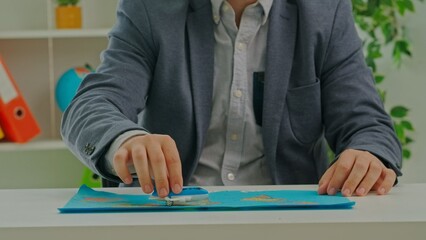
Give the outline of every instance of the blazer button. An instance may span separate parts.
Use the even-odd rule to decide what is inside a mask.
[[[96,148],[94,148],[96,147],[92,145],[89,143],[85,145],[84,149],[84,153],[86,153],[88,155],[92,155],[94,152]]]

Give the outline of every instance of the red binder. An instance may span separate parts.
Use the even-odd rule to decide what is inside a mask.
[[[26,103],[3,59],[0,56],[0,123],[5,135],[5,140],[21,143],[27,142],[40,133],[40,129],[36,121]]]

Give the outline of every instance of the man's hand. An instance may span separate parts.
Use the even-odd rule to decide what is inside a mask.
[[[396,174],[393,170],[388,168],[376,157],[367,151],[362,151],[349,149],[342,152],[342,153],[337,161],[327,170],[320,180],[319,183],[318,193],[323,194],[334,195],[339,190],[341,190],[342,194],[347,197],[353,195],[364,196],[371,190],[375,190],[380,195],[387,194],[391,189],[396,179]]]
[[[113,165],[118,177],[120,177],[124,183],[129,184],[133,181],[129,170],[129,166],[134,165],[140,184],[144,192],[148,194],[153,191],[153,186],[151,176],[154,178],[159,197],[167,197],[171,186],[173,193],[180,193],[182,190],[183,183],[180,157],[174,140],[170,136],[164,135],[159,135],[149,134],[142,136],[134,136],[123,143],[114,155]]]

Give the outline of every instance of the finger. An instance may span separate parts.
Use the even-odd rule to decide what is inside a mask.
[[[354,164],[356,155],[350,151],[345,151],[341,156],[337,162],[334,164],[337,164],[333,175],[330,180],[327,190],[328,195],[334,195],[340,189],[341,189],[345,181],[349,175],[352,169],[353,165]]]
[[[377,191],[382,184],[385,176],[385,174],[383,171],[381,175],[379,178],[373,186],[371,190]]]
[[[348,177],[344,183],[342,189],[342,193],[343,195],[348,197],[352,195],[357,188],[360,183],[363,179],[369,169],[369,160],[365,161],[365,160],[358,157],[356,160]],[[380,176],[380,171],[379,174]]]
[[[133,180],[128,168],[127,164],[129,160],[129,151],[125,148],[119,148],[115,154],[114,156],[113,163],[114,170],[116,171],[118,177],[126,184],[131,184]]]
[[[174,193],[180,193],[182,190],[183,182],[182,173],[181,162],[177,148],[175,143],[173,139],[167,136],[162,147],[168,171],[169,177],[170,186],[171,186]]]
[[[372,161],[369,166],[368,171],[365,176],[364,178],[359,185],[356,190],[356,194],[359,196],[364,196],[372,189],[374,185],[379,179],[382,173],[383,167],[381,166],[379,162],[373,161]]]
[[[165,161],[164,155],[161,148],[159,144],[154,144],[156,145],[151,145],[147,147],[147,151],[149,162],[150,166],[151,165],[157,190],[159,197],[166,197],[169,193],[169,187],[167,168]]]
[[[324,173],[319,182],[318,194],[326,194],[327,192],[328,185],[330,180],[334,173],[335,169],[335,165],[333,165]]]
[[[396,180],[396,173],[391,169],[386,169],[383,171],[384,177],[382,184],[378,187],[377,194],[382,195],[389,193],[393,186]]]
[[[384,171],[382,171],[380,176],[377,180],[375,184],[373,186],[370,191],[375,190],[373,191],[377,191],[379,187],[383,182],[385,175],[386,175]],[[386,168],[381,161],[380,163],[382,167],[382,168]]]
[[[147,155],[145,147],[141,146],[142,147],[134,147],[132,150],[132,156],[133,162],[139,181],[140,185],[145,193],[150,194],[153,190],[153,188],[151,179],[149,171],[149,167]]]

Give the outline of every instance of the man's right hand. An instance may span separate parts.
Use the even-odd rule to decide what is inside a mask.
[[[130,138],[122,144],[114,155],[113,166],[118,176],[125,184],[131,184],[133,180],[128,166],[134,165],[139,181],[143,191],[148,194],[153,191],[152,177],[154,179],[159,197],[165,197],[169,194],[170,188],[175,193],[181,193],[183,184],[181,161],[175,142],[170,136],[164,135],[147,134],[142,136],[138,135]]]

